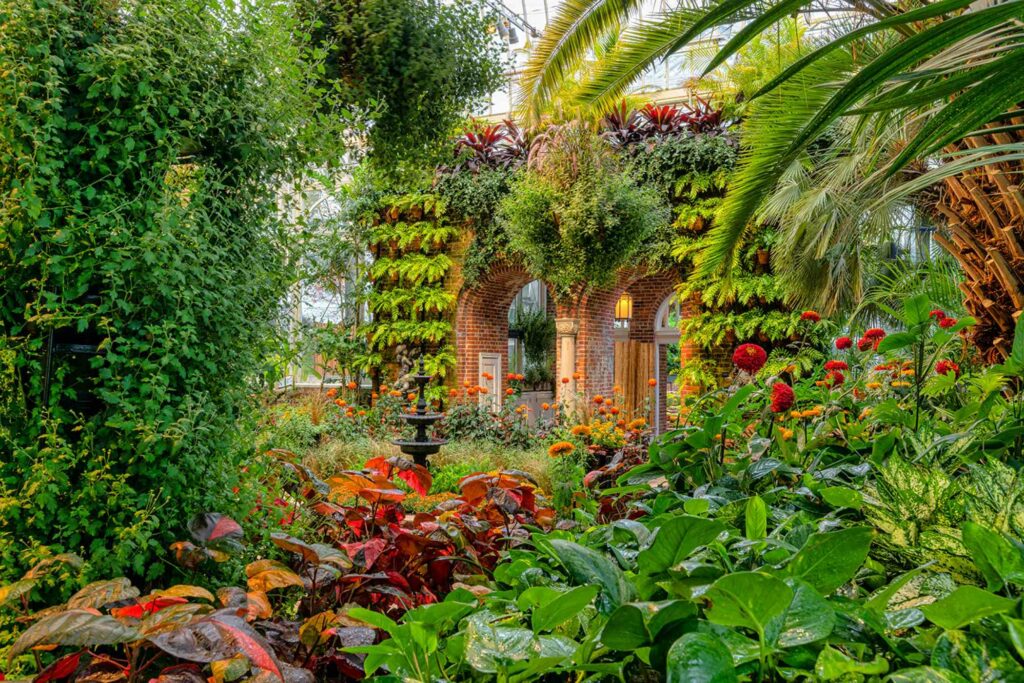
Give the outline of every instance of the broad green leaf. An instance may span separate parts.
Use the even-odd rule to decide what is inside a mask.
[[[969,549],[972,558],[986,580],[989,589],[995,591],[1001,590],[1006,582],[1024,582],[1024,554],[1002,534],[974,522],[964,522],[962,530],[963,543]]]
[[[767,508],[763,500],[759,496],[755,495],[747,500],[744,516],[745,524],[745,534],[748,539],[753,540],[765,539],[767,532]]]
[[[707,619],[713,623],[725,626],[744,627],[753,629],[763,635],[770,620],[779,615],[791,604],[794,593],[792,589],[780,579],[765,573],[757,572],[737,572],[720,577],[703,595],[710,603],[705,612]]]
[[[725,530],[726,526],[721,522],[700,517],[684,515],[669,519],[658,529],[652,545],[640,553],[637,559],[638,571],[648,574],[662,572],[688,558],[692,552],[701,546],[709,544]]]
[[[813,534],[793,558],[787,567],[788,575],[806,581],[823,595],[829,595],[852,578],[865,561],[871,544],[872,531],[869,527],[859,526],[832,532]]]
[[[136,629],[120,622],[108,615],[97,614],[83,609],[72,609],[45,617],[33,624],[16,640],[7,653],[9,660],[33,647],[43,644],[69,646],[90,647],[123,643],[135,640],[139,635]]]
[[[790,648],[822,640],[831,634],[836,624],[835,612],[825,599],[810,585],[805,582],[789,578],[786,583],[793,589],[793,599],[783,614],[773,620],[768,639],[783,648]]]
[[[390,634],[400,625],[382,613],[367,609],[358,607],[354,607],[347,610],[347,615],[352,618],[363,622],[373,627],[384,631]]]
[[[917,342],[919,338],[917,334],[910,332],[897,332],[888,335],[882,339],[877,348],[878,353],[885,353],[890,351],[899,350],[908,347]]]
[[[957,629],[985,617],[1010,611],[1016,606],[1017,600],[1002,597],[974,586],[960,586],[952,594],[920,609],[929,620],[947,630]]]
[[[651,640],[651,635],[645,623],[644,615],[639,606],[632,604],[627,604],[621,606],[612,613],[604,627],[601,634],[601,641],[604,646],[614,650],[631,651],[650,644]]]
[[[733,683],[739,680],[735,669],[730,651],[717,636],[709,633],[686,633],[673,644],[668,652],[666,664],[667,683]]]
[[[1024,620],[1009,618],[1011,617],[1004,617],[1007,627],[1007,631],[1011,642],[1020,658],[1024,660]]]
[[[597,605],[602,612],[609,613],[632,597],[632,586],[627,582],[624,574],[614,562],[604,554],[570,541],[555,539],[550,542],[551,547],[556,554],[557,559],[563,564],[576,584],[583,585],[598,585],[601,589],[601,595]]]
[[[844,507],[854,509],[860,509],[863,502],[862,494],[857,490],[848,487],[838,486],[832,486],[821,489],[820,493],[823,499],[832,506],[838,508]]]
[[[903,306],[904,310],[904,322],[910,328],[928,324],[930,319],[929,314],[932,307],[926,294],[919,294],[904,300]]]
[[[860,662],[830,646],[826,646],[819,654],[815,667],[815,673],[822,680],[826,681],[847,678],[850,674],[881,675],[888,671],[888,661],[879,656],[870,662]]]
[[[563,593],[546,603],[539,605],[532,614],[532,629],[538,633],[550,630],[564,623],[578,614],[591,603],[600,591],[600,587],[595,585],[577,587]]]
[[[466,629],[466,660],[475,670],[492,675],[512,662],[528,659],[537,645],[534,634],[531,630],[523,628],[494,627],[477,619],[470,619]]]

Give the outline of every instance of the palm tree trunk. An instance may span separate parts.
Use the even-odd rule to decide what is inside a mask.
[[[936,241],[959,262],[966,275],[961,287],[968,312],[980,322],[971,332],[972,340],[987,362],[998,362],[1008,356],[1012,345],[1014,326],[1024,307],[1024,190],[1024,163],[1014,162],[987,165],[946,180],[934,206],[937,216],[948,229],[948,237],[937,236]],[[977,148],[985,145],[1024,141],[1020,131],[999,131],[966,139],[957,145],[958,150]],[[1015,117],[1013,123],[1020,125],[1024,120]]]

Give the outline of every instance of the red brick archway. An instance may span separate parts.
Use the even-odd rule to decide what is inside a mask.
[[[460,293],[456,312],[455,337],[458,382],[481,383],[479,359],[481,353],[496,353],[502,356],[501,376],[508,372],[508,310],[519,291],[527,284],[535,279],[518,263],[502,261],[492,265],[484,277]]]

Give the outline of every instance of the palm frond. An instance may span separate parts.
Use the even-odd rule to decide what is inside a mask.
[[[588,74],[588,78],[580,85],[577,96],[581,102],[601,110],[606,110],[620,100],[647,69],[666,56],[681,32],[691,25],[699,14],[693,10],[681,7],[671,12],[661,15],[627,28],[613,50]]]
[[[642,0],[566,0],[558,9],[535,46],[522,75],[520,100],[517,104],[520,114],[528,120],[535,120],[543,102],[560,89],[560,84],[572,75],[604,36],[624,23],[632,12],[642,5]]]
[[[808,66],[771,92],[754,101],[741,130],[741,152],[738,166],[730,181],[729,189],[708,235],[708,243],[697,265],[697,277],[728,276],[739,246],[750,222],[764,199],[774,188],[786,169],[799,157],[790,151],[793,143],[820,109],[841,86],[842,76],[852,70],[852,59],[846,51],[837,51]]]

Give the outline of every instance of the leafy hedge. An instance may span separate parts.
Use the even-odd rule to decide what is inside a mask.
[[[11,575],[42,555],[41,545],[84,554],[88,576],[123,572],[149,578],[164,572],[157,558],[190,512],[211,508],[242,512],[248,509],[239,472],[250,454],[243,441],[250,391],[275,338],[275,320],[291,279],[291,228],[279,218],[278,192],[322,147],[312,133],[331,130],[313,114],[321,96],[302,85],[307,65],[284,10],[270,1],[228,8],[215,1],[147,0],[120,3],[4,0],[0,5],[5,44],[0,57],[0,259],[0,354],[5,372],[0,421],[0,575]],[[55,355],[49,401],[44,401],[45,341],[55,327],[93,331],[104,349],[84,370]],[[72,384],[89,380],[103,408],[92,417],[71,410]]]

